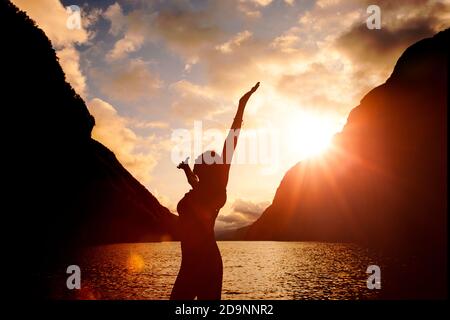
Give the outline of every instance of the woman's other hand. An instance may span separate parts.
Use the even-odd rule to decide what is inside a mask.
[[[189,168],[189,162],[188,164],[189,158],[188,156],[185,160],[186,161],[182,161],[177,167],[179,169],[184,169]]]

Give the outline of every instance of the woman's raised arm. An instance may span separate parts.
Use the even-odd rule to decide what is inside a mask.
[[[222,153],[222,157],[224,169],[223,173],[224,173],[225,185],[227,184],[229,171],[232,159],[237,143],[243,119],[244,110],[248,101],[251,96],[259,87],[260,83],[258,82],[251,90],[246,93],[240,98],[238,108],[229,132],[224,144]]]

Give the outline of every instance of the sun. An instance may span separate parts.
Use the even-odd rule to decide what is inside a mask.
[[[286,141],[288,144],[288,148],[300,159],[309,158],[317,156],[323,153],[330,148],[334,134],[339,131],[338,121],[330,116],[303,111],[296,114],[291,114],[286,122],[287,122],[287,134]]]

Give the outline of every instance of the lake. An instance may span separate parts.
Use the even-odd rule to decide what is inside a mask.
[[[321,243],[313,242],[276,242],[252,241],[242,242],[224,241],[218,243],[223,258],[224,270],[222,299],[376,299],[379,291],[368,289],[366,283],[367,277],[366,270],[369,265],[377,263],[376,259],[369,254],[367,250],[352,244]],[[93,247],[85,250],[79,261],[73,262],[80,266],[82,277],[82,290],[78,291],[75,298],[86,299],[168,299],[181,263],[180,242],[163,242],[161,243],[117,244]]]

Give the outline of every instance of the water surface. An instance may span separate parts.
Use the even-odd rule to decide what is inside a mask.
[[[368,276],[366,272],[367,266],[377,263],[363,248],[350,244],[342,244],[303,242],[226,242],[217,242],[223,257],[224,271],[222,299],[371,299],[377,297],[377,291],[367,289],[366,282]],[[82,283],[81,298],[114,299],[168,299],[181,262],[180,242],[162,242],[164,243],[120,244],[94,247],[87,249],[78,262],[82,271]]]

